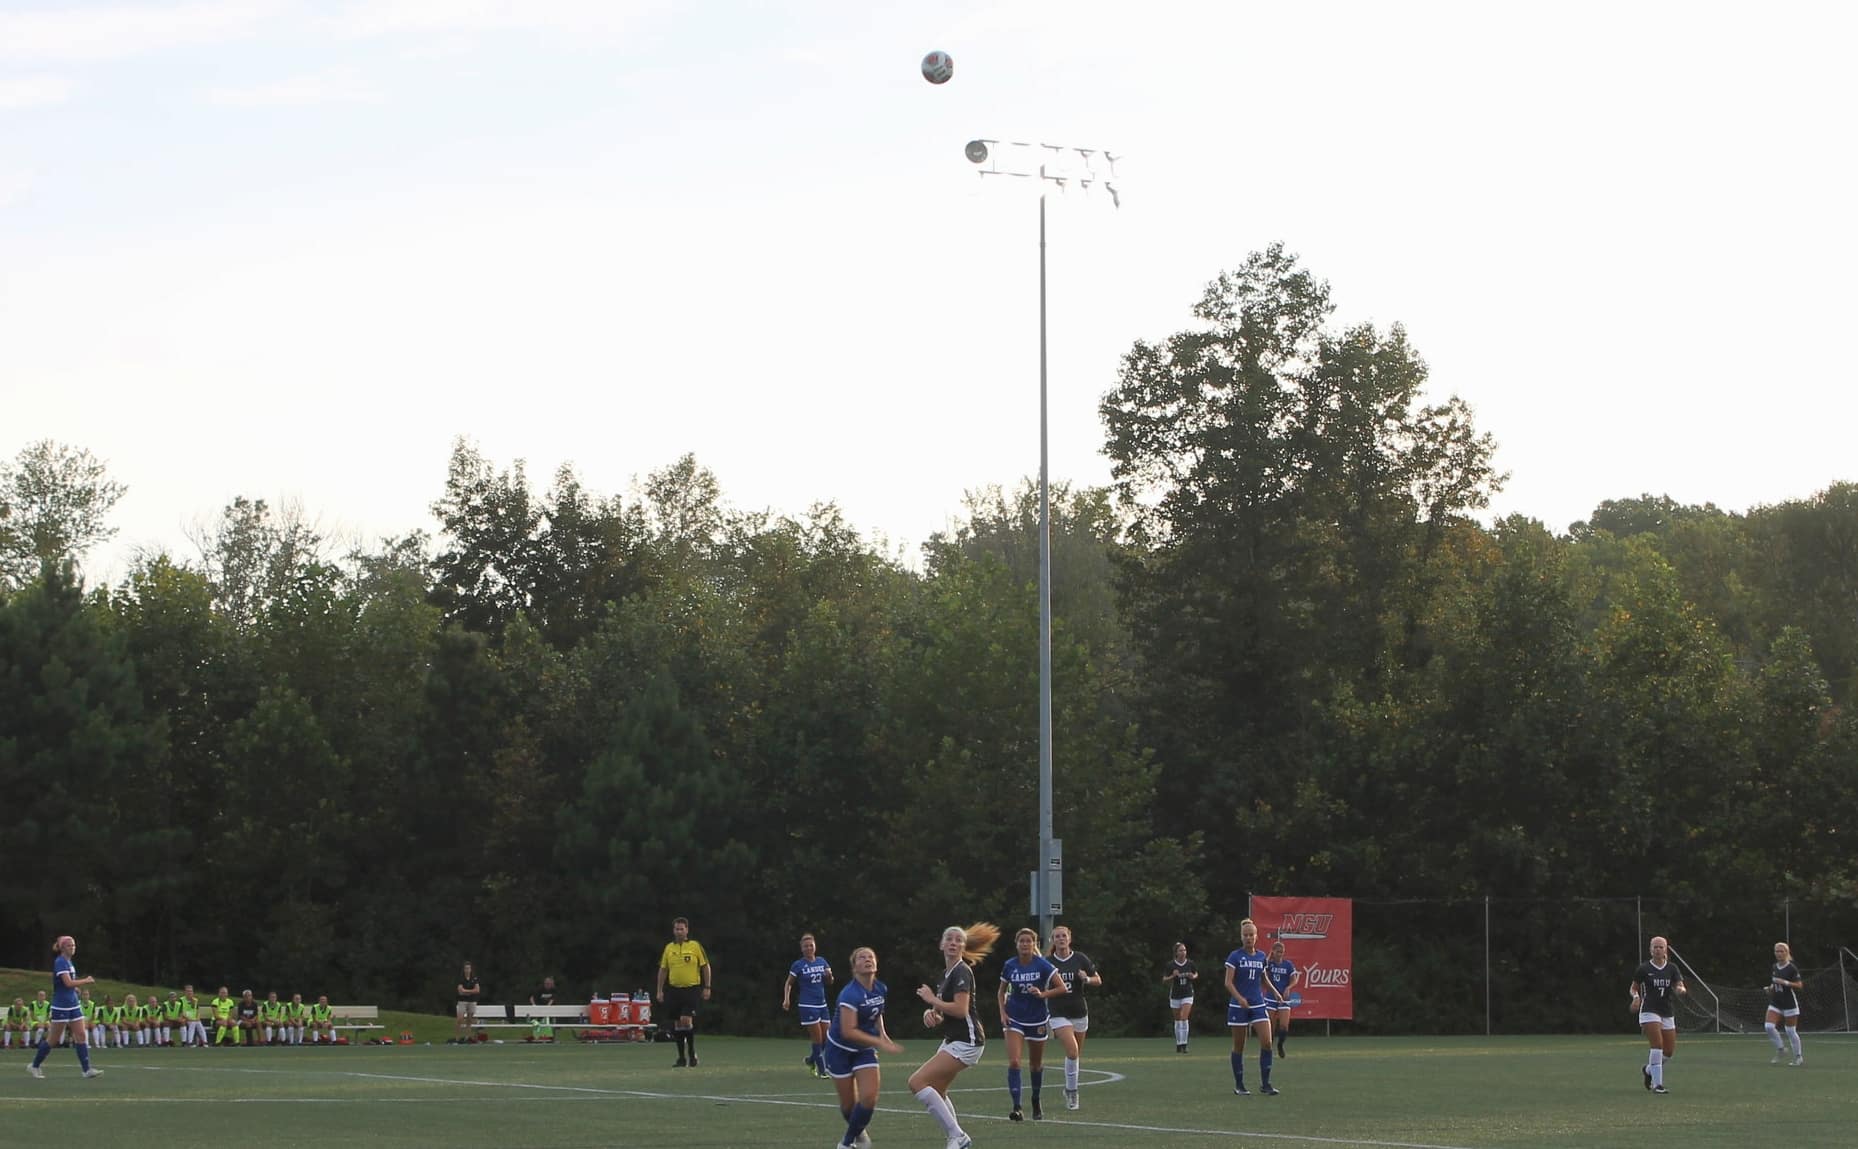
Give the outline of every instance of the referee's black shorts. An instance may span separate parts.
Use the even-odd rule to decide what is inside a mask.
[[[665,1007],[670,1018],[674,1019],[681,1016],[696,1016],[702,1000],[702,987],[698,985],[683,987],[667,986],[665,990]]]

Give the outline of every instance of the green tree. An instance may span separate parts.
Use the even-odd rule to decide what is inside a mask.
[[[106,465],[85,449],[73,448],[47,439],[28,444],[11,463],[0,463],[0,587],[21,585],[38,574],[43,565],[80,559],[93,546],[113,536],[116,529],[107,525],[106,518],[128,488],[108,477]]]

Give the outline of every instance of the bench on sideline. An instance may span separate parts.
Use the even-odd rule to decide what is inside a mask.
[[[385,1029],[379,1022],[379,1006],[332,1005],[332,1030],[361,1032]],[[202,1004],[199,1008],[199,1017],[202,1023],[213,1023],[216,1019],[216,1009],[210,1004]],[[0,1024],[4,1024],[12,1007],[0,1005]]]
[[[648,1038],[657,1028],[654,1023],[620,1023],[596,1025],[590,1022],[588,1006],[584,1005],[542,1005],[477,1003],[474,1028],[513,1028],[532,1029],[538,1020],[565,1027],[620,1031],[629,1035],[636,1033]],[[465,1017],[465,1002],[456,1006],[456,1017]]]

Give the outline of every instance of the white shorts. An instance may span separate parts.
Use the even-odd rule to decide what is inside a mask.
[[[1638,1016],[1639,1025],[1659,1024],[1663,1030],[1675,1030],[1675,1021],[1673,1017],[1663,1017],[1655,1013],[1641,1011]]]
[[[980,1061],[985,1046],[968,1042],[944,1041],[939,1048],[938,1052],[946,1052],[966,1067],[972,1067]]]
[[[1050,1020],[1050,1024],[1053,1031],[1066,1028],[1073,1028],[1079,1035],[1087,1034],[1089,1023],[1088,1016],[1074,1018],[1062,1017],[1054,1015]]]
[[[1178,1009],[1184,1006],[1191,1006],[1194,1002],[1194,998],[1190,996],[1185,998],[1170,998],[1170,1007],[1174,1009]]]
[[[1767,1012],[1771,1013],[1775,1013],[1784,1018],[1795,1018],[1799,1017],[1801,1012],[1798,1006],[1784,1009],[1774,1006],[1769,1006]]]

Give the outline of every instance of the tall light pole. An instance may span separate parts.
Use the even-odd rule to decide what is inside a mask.
[[[1064,192],[1074,185],[1086,194],[1098,188],[1107,193],[1114,207],[1121,206],[1113,169],[1118,157],[1105,150],[1039,143],[975,139],[963,150],[968,161],[981,166],[980,174],[1038,180],[1039,188],[1039,501],[1040,505],[1038,590],[1039,606],[1039,852],[1030,879],[1032,913],[1038,918],[1041,939],[1049,939],[1055,917],[1062,912],[1062,841],[1054,837],[1051,621],[1051,551],[1049,476],[1046,196],[1052,185]]]

